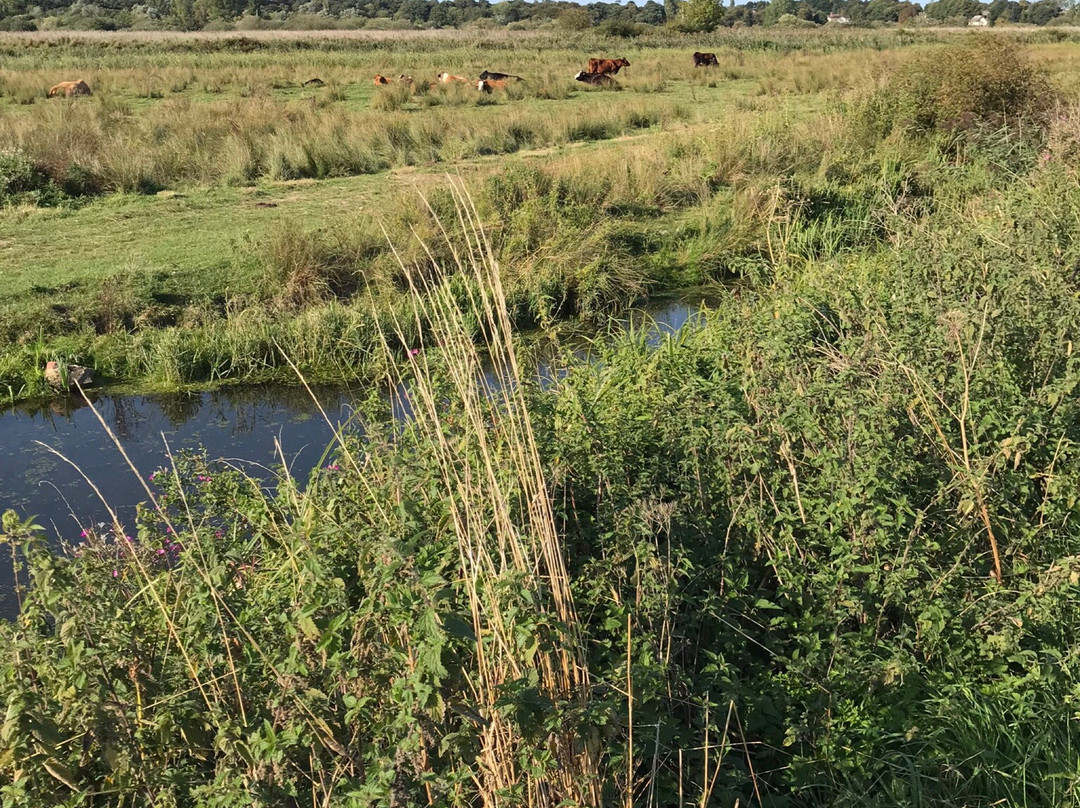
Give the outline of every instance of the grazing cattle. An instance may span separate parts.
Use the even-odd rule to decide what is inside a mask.
[[[302,86],[307,87],[311,86],[316,87],[320,87],[325,86],[325,82],[319,78],[313,78],[303,82]]]
[[[477,84],[478,91],[489,94],[495,89],[504,90],[506,87],[506,81],[488,80],[481,79]]]
[[[715,53],[705,53],[695,52],[693,55],[694,67],[710,66],[718,66],[718,61]]]
[[[479,80],[497,81],[504,82],[510,79],[521,81],[524,80],[519,76],[485,70],[479,75]]]
[[[398,83],[401,84],[412,86],[414,82],[412,77],[401,74],[398,79]]]
[[[612,74],[617,74],[621,67],[630,67],[629,61],[624,58],[612,59],[604,59],[590,58],[588,62],[588,69],[586,72],[590,74],[601,74],[605,75]]]
[[[77,80],[75,81],[67,81],[59,83],[52,87],[48,92],[48,97],[52,98],[61,95],[66,97],[85,96],[93,95],[89,86],[84,80]]]
[[[575,80],[594,86],[611,86],[616,84],[615,80],[608,75],[592,72],[581,71],[575,76]]]
[[[446,83],[459,82],[472,84],[471,80],[444,72],[440,72],[437,77],[440,83]]]
[[[390,83],[388,79],[381,75],[376,74],[373,82],[375,87],[386,85]]]

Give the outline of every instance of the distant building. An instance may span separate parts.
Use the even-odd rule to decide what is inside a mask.
[[[830,13],[828,16],[828,23],[843,25],[849,24],[850,20],[844,15],[836,13]]]
[[[989,19],[985,16],[981,14],[978,14],[969,19],[968,26],[971,27],[986,27],[990,25]]]

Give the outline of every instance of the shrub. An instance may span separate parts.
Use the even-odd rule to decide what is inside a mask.
[[[613,19],[605,22],[599,28],[600,32],[607,36],[625,38],[632,38],[641,35],[645,30],[645,26],[637,24],[625,20]]]
[[[294,310],[334,297],[345,297],[354,292],[360,279],[357,268],[359,255],[340,238],[335,240],[318,231],[306,232],[290,220],[286,222],[275,237],[269,242],[264,255],[267,290],[279,307]]]
[[[406,107],[412,95],[412,86],[405,84],[392,84],[377,88],[371,100],[371,108],[380,111],[396,111]]]
[[[1044,131],[1057,100],[1045,69],[1033,61],[1015,42],[1003,37],[980,37],[973,41],[948,47],[916,58],[899,71],[868,102],[864,110],[868,122],[880,137],[898,129],[909,135],[926,136],[937,134],[961,137],[1004,127],[1040,132]]]
[[[19,149],[0,150],[0,206],[22,204],[52,206],[60,204],[63,200],[63,195],[44,169]]]

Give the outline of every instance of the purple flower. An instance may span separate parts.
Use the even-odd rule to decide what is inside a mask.
[[[156,476],[156,472],[148,474],[148,480],[153,482]]]
[[[83,529],[80,533],[80,537],[83,538],[87,538],[87,531]]]
[[[112,572],[112,576],[113,578],[117,578],[118,576],[118,571],[117,569],[113,569]]]
[[[216,538],[222,538],[223,534],[224,533],[220,530],[216,530],[214,534]]]
[[[157,555],[161,556],[166,554],[166,552],[164,548],[159,548],[157,551]]]
[[[412,357],[416,356],[420,353],[420,349],[418,348],[414,348],[409,350],[409,356]]]
[[[173,528],[170,526],[168,526],[166,530],[166,531],[168,534],[172,534],[173,532]]]
[[[328,469],[326,470],[335,471],[341,470],[339,465],[335,463],[336,464],[331,464],[326,467]]]
[[[126,534],[125,539],[128,543],[132,543],[133,542],[133,538],[129,535],[127,535]]]

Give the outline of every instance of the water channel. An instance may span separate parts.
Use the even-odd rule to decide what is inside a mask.
[[[155,395],[96,395],[93,406],[142,476],[166,464],[168,452],[203,449],[209,457],[232,462],[254,476],[269,479],[283,457],[293,477],[304,482],[332,440],[332,432],[312,398],[302,387],[278,385],[235,385],[208,392]],[[0,512],[13,508],[22,519],[33,515],[54,541],[78,542],[82,528],[110,520],[109,507],[113,507],[124,524],[132,523],[136,505],[146,497],[141,482],[91,408],[69,400],[57,400],[43,407],[14,407],[0,413]],[[699,298],[669,300],[634,314],[625,321],[648,328],[648,338],[655,343],[693,322],[703,302]],[[348,421],[354,394],[345,388],[319,389],[315,396],[333,422]],[[15,610],[11,565],[0,559],[0,616],[10,616]]]

